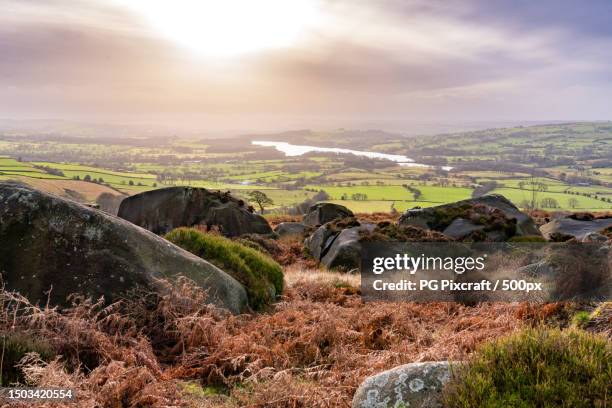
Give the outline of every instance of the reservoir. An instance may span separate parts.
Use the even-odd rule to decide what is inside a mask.
[[[399,155],[376,152],[360,151],[348,149],[311,146],[307,145],[296,145],[285,142],[275,141],[252,141],[253,145],[272,147],[288,156],[300,156],[310,152],[317,152],[343,154],[349,154],[376,159],[386,159],[397,163],[402,166],[417,167],[433,167],[425,164],[414,163],[414,160],[403,155]],[[452,167],[441,167],[445,170],[450,170]]]

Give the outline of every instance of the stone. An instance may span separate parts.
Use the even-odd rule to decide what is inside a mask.
[[[582,242],[591,243],[606,243],[609,239],[608,237],[600,233],[596,232],[590,232],[583,236],[581,240]]]
[[[461,235],[468,229],[472,229],[472,233],[477,231],[476,225],[482,225],[483,229],[490,240],[504,240],[516,236],[541,236],[540,232],[529,215],[522,212],[507,199],[499,194],[492,194],[434,207],[408,210],[401,216],[398,222],[401,225],[410,225],[422,228],[431,229],[442,232],[448,229],[450,233]],[[495,225],[501,221],[506,221],[507,225],[514,222],[515,226]],[[458,219],[464,219],[465,221],[454,222]],[[475,219],[465,219],[471,215]]]
[[[164,234],[178,227],[204,226],[208,229],[217,227],[224,236],[233,237],[252,233],[259,234],[271,234],[272,230],[265,218],[248,210],[244,202],[234,198],[228,193],[214,192],[203,188],[181,187],[172,187],[148,191],[127,198],[122,201],[118,212],[118,216],[157,234]]]
[[[65,304],[68,294],[78,293],[98,298],[102,295],[108,303],[122,298],[127,292],[137,287],[157,291],[159,278],[172,279],[181,274],[209,291],[210,301],[235,313],[239,313],[247,309],[247,295],[244,287],[233,278],[215,266],[187,252],[158,236],[127,221],[63,198],[11,183],[0,183],[0,270],[6,289],[19,292],[35,303]]]
[[[338,234],[334,238],[328,245],[325,255],[320,259],[321,263],[329,269],[339,269],[345,271],[359,271],[361,267],[362,248],[361,241],[361,233],[366,231],[371,232],[376,227],[372,224],[362,224],[361,226],[348,228],[343,230]]]
[[[354,216],[351,210],[341,205],[330,203],[317,203],[309,208],[308,212],[304,215],[303,224],[307,226],[318,226],[337,219],[341,219]]]
[[[445,230],[444,228],[443,234],[454,239],[458,240],[466,237],[475,231],[479,231],[484,230],[485,226],[475,224],[470,221],[463,218],[456,218]]]
[[[425,362],[402,365],[367,378],[358,388],[353,398],[352,408],[383,408],[394,407],[425,408],[442,407],[441,392],[443,388],[451,379],[452,369],[456,368],[462,363],[453,363],[446,361],[438,362]]]
[[[279,224],[278,224],[274,231],[279,237],[292,236],[303,236],[307,227],[304,224],[296,222],[284,222]]]
[[[552,239],[556,236],[571,236],[581,241],[587,234],[600,231],[608,227],[612,226],[612,218],[607,218],[578,220],[570,217],[561,218],[555,219],[541,226],[540,230],[543,236],[547,239]]]

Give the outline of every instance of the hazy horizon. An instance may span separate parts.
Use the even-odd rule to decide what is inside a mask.
[[[366,122],[345,122],[351,127],[335,127],[316,121],[310,122],[311,126],[280,127],[276,126],[259,128],[255,126],[241,129],[212,128],[206,124],[183,127],[170,124],[140,123],[119,123],[76,121],[65,119],[50,118],[30,119],[18,119],[0,118],[0,132],[11,134],[97,137],[145,137],[158,138],[171,136],[190,139],[200,139],[248,136],[260,136],[306,131],[329,133],[333,132],[354,131],[381,131],[406,137],[419,136],[426,136],[492,129],[510,128],[520,126],[524,127],[568,123],[582,123],[605,122],[609,121],[586,121],[542,120],[522,121],[518,120],[510,121],[479,121],[475,120],[457,121],[414,121],[407,123],[399,121],[395,122],[372,121]]]
[[[371,128],[413,134],[443,131],[481,129],[479,123],[506,126],[534,123],[604,120],[612,119],[610,65],[612,61],[612,30],[607,21],[612,12],[612,2],[592,1],[587,8],[571,1],[507,2],[473,0],[456,4],[420,0],[400,1],[296,0],[290,4],[279,0],[229,0],[225,2],[183,0],[170,3],[159,0],[51,0],[43,3],[32,0],[0,0],[4,12],[0,17],[0,117],[21,120],[47,119],[115,126],[159,127],[180,133],[207,132],[223,135],[298,129]]]

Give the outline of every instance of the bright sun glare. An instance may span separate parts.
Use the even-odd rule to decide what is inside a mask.
[[[199,55],[217,57],[228,57],[261,50],[292,46],[299,36],[316,18],[316,9],[313,0],[120,0],[122,4],[127,5],[142,15],[160,34]]]

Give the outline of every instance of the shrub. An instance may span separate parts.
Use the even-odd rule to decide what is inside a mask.
[[[584,328],[589,323],[590,317],[590,313],[586,311],[579,311],[572,317],[572,321],[573,325],[579,328]]]
[[[403,241],[408,242],[412,241],[421,242],[446,242],[451,240],[441,233],[436,231],[424,229],[418,227],[407,225],[397,225],[387,221],[384,221],[377,224],[373,231],[370,232],[366,230],[360,232],[360,241],[364,242],[391,241]]]
[[[1,365],[2,369],[0,386],[7,386],[12,383],[23,382],[23,377],[21,371],[17,366],[20,361],[24,357],[29,353],[37,353],[42,360],[49,361],[54,355],[50,345],[44,341],[28,335],[22,332],[13,332],[3,335],[0,340],[2,360]]]
[[[586,333],[580,330],[541,329],[529,329],[485,345],[475,352],[469,364],[455,375],[445,392],[445,399],[448,407],[558,407],[594,407],[603,406],[611,391],[612,377],[612,347],[610,342],[603,337]]]
[[[278,242],[273,239],[257,234],[245,234],[234,240],[248,247],[250,247],[270,256],[275,260],[275,256],[280,255],[283,251],[281,247]]]
[[[251,307],[255,309],[260,309],[274,300],[276,295],[281,294],[283,289],[283,274],[281,266],[268,256],[254,249],[218,235],[204,233],[195,229],[187,228],[178,228],[167,234],[165,238],[188,251],[210,262],[228,273],[245,286]]]
[[[451,204],[431,209],[432,219],[427,223],[431,228],[438,231],[444,231],[456,218],[462,218],[468,220],[477,225],[483,225],[485,231],[500,231],[504,233],[506,237],[513,237],[516,233],[516,219],[507,217],[502,211],[496,208],[491,208],[485,205],[477,204],[461,203],[463,204]]]

